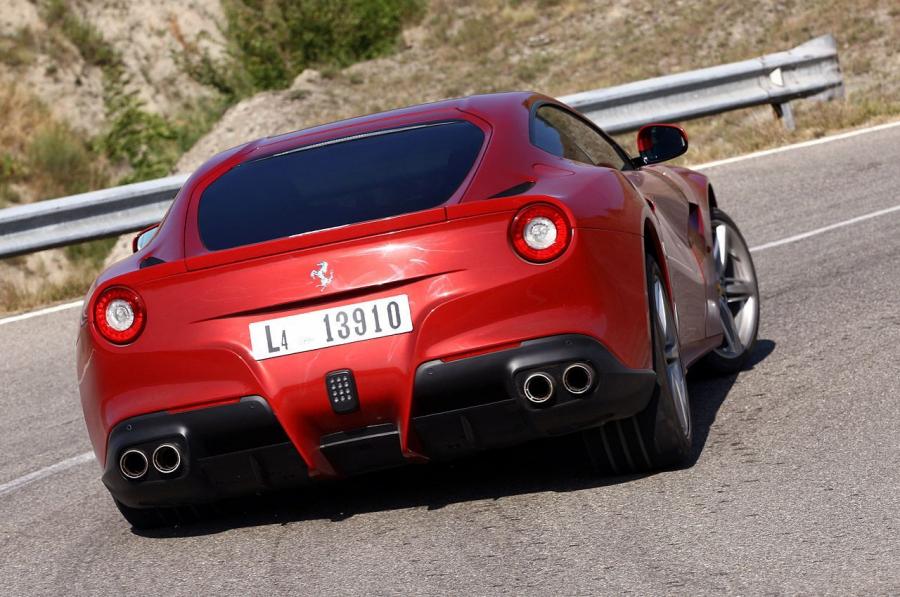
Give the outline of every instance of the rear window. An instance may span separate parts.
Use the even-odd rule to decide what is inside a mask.
[[[202,241],[208,250],[221,250],[319,230],[433,208],[447,201],[459,187],[471,169],[483,143],[484,133],[474,124],[463,121],[447,121],[381,131],[322,143],[240,164],[213,182],[204,192],[199,203],[198,226]]]

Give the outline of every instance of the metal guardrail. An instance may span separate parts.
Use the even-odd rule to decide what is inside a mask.
[[[0,210],[0,257],[10,257],[28,253],[122,234],[139,230],[160,221],[172,200],[189,175],[177,175],[169,177],[95,191]]]
[[[836,42],[830,34],[814,39],[793,49],[749,60],[631,83],[615,87],[574,94],[560,99],[587,116],[611,134],[632,131],[649,122],[677,122],[770,103],[789,129],[793,129],[793,118],[788,101],[801,98],[831,99],[843,96],[843,80],[838,61]]]
[[[797,98],[811,97],[830,99],[843,96],[843,82],[838,62],[836,44],[833,36],[825,35],[790,50],[750,60],[561,97],[561,101],[582,112],[607,131],[614,134],[634,130],[649,122],[675,122],[770,103],[789,128],[793,128],[793,119],[788,102]],[[0,210],[0,258],[137,231],[160,220],[168,206],[188,176],[179,175],[117,187]]]

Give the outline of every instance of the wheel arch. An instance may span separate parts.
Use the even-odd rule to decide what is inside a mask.
[[[714,190],[713,185],[710,183],[707,188],[707,198],[710,211],[714,208],[718,208],[718,204]]]
[[[645,255],[652,255],[655,259],[661,270],[670,300],[674,302],[674,295],[664,249],[658,233],[650,218],[645,218],[643,226],[644,249]]]

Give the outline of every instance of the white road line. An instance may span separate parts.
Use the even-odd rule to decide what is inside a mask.
[[[93,453],[87,452],[25,475],[21,477],[0,485],[0,496],[12,492],[33,482],[47,477],[80,464],[93,460]],[[900,212],[900,205],[897,205],[806,232],[779,240],[767,243],[750,248],[750,252],[757,252],[798,241],[839,228],[884,215],[895,212]],[[62,305],[16,317],[21,319],[76,306],[82,303],[81,302]],[[0,320],[1,324],[7,320]]]
[[[789,237],[749,248],[751,252],[757,252],[769,249],[775,247],[795,242],[833,230],[887,214],[900,211],[900,205],[880,210],[823,227]]]
[[[61,311],[79,307],[83,304],[83,300],[73,301],[75,302],[66,303],[34,311],[20,314],[1,319],[0,320],[0,325],[7,324],[32,318]]]
[[[897,121],[860,129],[859,129],[811,140],[760,151],[697,165],[692,165],[687,167],[696,170],[701,170],[730,164],[746,160],[814,146],[850,138],[861,135],[884,130],[900,126],[900,121]]]
[[[27,474],[23,476],[0,485],[0,497],[32,483],[68,469],[83,463],[93,460],[94,456],[92,452],[87,452],[59,462],[49,466]]]

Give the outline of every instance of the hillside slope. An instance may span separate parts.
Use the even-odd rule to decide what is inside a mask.
[[[103,49],[91,35],[100,35],[104,43],[120,54],[132,89],[136,91],[148,110],[162,113],[179,111],[199,98],[211,95],[211,91],[190,78],[175,62],[175,57],[186,42],[183,31],[190,31],[213,54],[221,53],[222,39],[217,24],[222,18],[219,0],[131,0],[124,2],[113,0],[78,0],[63,2],[24,0],[4,0],[0,18],[0,80],[5,86],[15,85],[27,90],[48,107],[53,117],[88,137],[99,133],[106,121],[103,91]]]
[[[217,100],[215,91],[191,79],[175,60],[186,45],[195,43],[214,56],[221,54],[223,41],[217,24],[222,17],[219,0],[3,0],[0,18],[0,208],[109,186],[129,177],[165,174],[183,150],[176,139],[151,140],[146,125],[156,125],[158,130],[188,134],[195,124],[179,125],[179,120],[197,120],[198,108]],[[111,243],[104,241],[0,261],[0,313],[82,294],[103,263]],[[139,155],[139,144],[166,148],[169,153],[146,159]]]
[[[775,121],[768,107],[689,123],[693,148],[686,159],[695,162],[824,134],[828,131],[900,115],[900,6],[892,0],[762,0],[748,4],[734,0],[540,0],[463,2],[456,0],[432,0],[422,24],[405,32],[406,49],[393,56],[354,65],[341,71],[322,72],[308,71],[300,75],[289,90],[259,94],[236,105],[177,164],[179,171],[190,171],[216,152],[251,139],[390,108],[481,92],[528,89],[560,95],[744,59],[790,48],[824,33],[835,34],[847,86],[847,101],[828,104],[799,102],[797,108],[798,131],[790,135]]]

